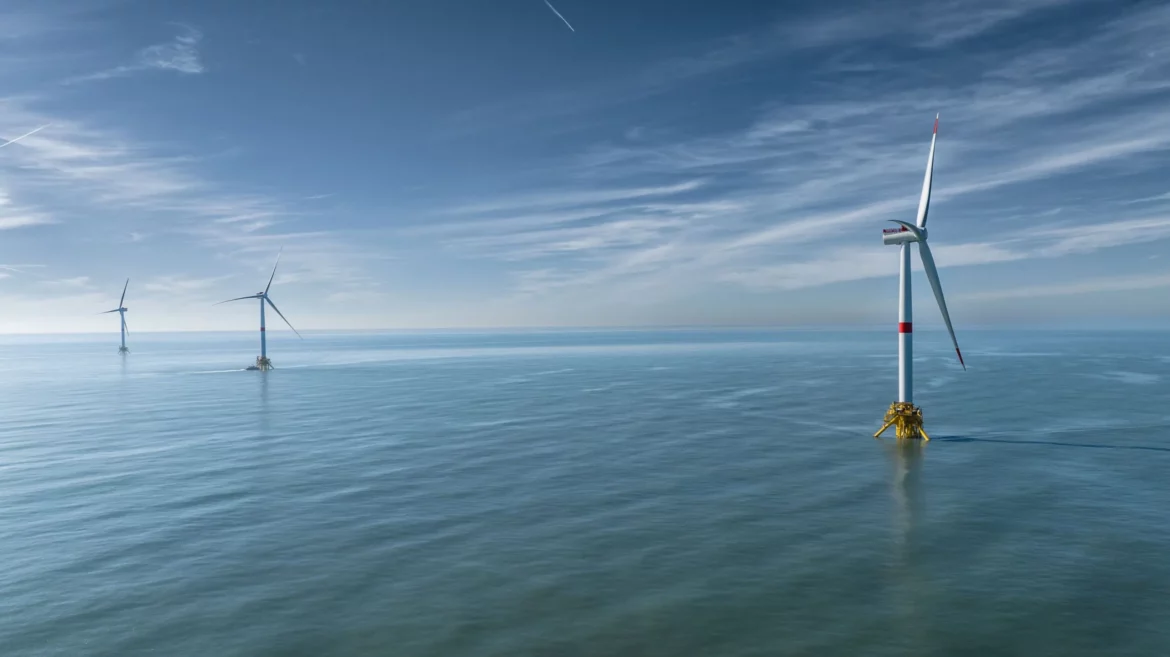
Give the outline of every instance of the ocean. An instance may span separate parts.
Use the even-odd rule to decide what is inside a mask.
[[[0,337],[0,656],[46,656],[653,656],[1170,655],[1170,334],[1148,332],[959,332],[969,370],[960,369],[945,333],[919,332],[916,341],[916,396],[933,441],[903,445],[871,438],[896,392],[896,336],[892,331],[650,330],[408,333],[271,335],[272,372],[239,371],[257,355],[255,334],[131,335],[129,356],[117,354],[117,336]]]

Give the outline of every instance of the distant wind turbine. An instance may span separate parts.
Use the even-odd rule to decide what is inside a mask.
[[[223,301],[213,305],[218,305],[234,301],[256,299],[260,300],[260,332],[261,354],[256,360],[256,364],[246,369],[266,371],[272,369],[272,365],[267,356],[266,345],[265,304],[270,305],[293,331],[299,338],[304,339],[285,317],[268,296],[280,258],[282,251],[278,256],[268,283],[264,291],[255,294]]]
[[[119,352],[125,354],[129,351],[126,345],[126,336],[128,333],[128,329],[124,314],[129,310],[124,305],[125,298],[129,280],[127,278],[119,304],[119,307],[112,310],[106,311],[99,314],[107,314],[116,312],[120,314],[121,338],[121,344]]]
[[[545,3],[554,14],[561,19],[568,28],[575,33],[575,30],[566,18],[553,6],[549,0],[544,0]]]
[[[965,364],[955,336],[933,256],[928,245],[926,224],[929,206],[938,127],[938,116],[936,115],[923,186],[915,223],[892,220],[901,227],[883,230],[883,244],[900,246],[899,332],[899,375],[898,398],[887,411],[882,428],[875,434],[875,438],[893,425],[898,439],[929,439],[922,426],[923,422],[921,409],[912,403],[912,370],[913,362],[912,339],[911,251],[914,243],[918,243],[921,261],[961,365],[965,371]]]

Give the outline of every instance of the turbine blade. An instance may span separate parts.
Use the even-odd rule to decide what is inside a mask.
[[[125,284],[121,299],[119,305],[120,308],[124,305],[124,301],[126,293],[128,286],[129,279],[128,278]]]
[[[939,117],[936,113],[936,118],[934,126],[934,132],[932,136],[926,171],[917,214],[916,225],[921,228],[925,226],[927,219],[932,183],[932,175],[935,156],[935,147],[937,136]]]
[[[928,245],[925,241],[920,241],[919,246],[919,252],[924,268],[948,331],[960,363],[965,371],[965,364],[955,336],[952,324],[946,304],[934,259]]]
[[[122,321],[122,328],[124,332],[129,336],[130,332],[128,328],[128,325],[125,320],[124,316],[123,314]]]
[[[267,286],[266,287],[264,292],[265,296],[268,292],[274,279],[275,273],[279,264],[280,258],[282,254],[283,246],[278,253],[278,257],[275,264]]]
[[[889,220],[890,222],[898,224],[914,235],[917,240],[924,241],[922,232],[918,226],[907,222],[896,220]]]
[[[115,309],[98,313],[99,314],[108,314],[121,311],[119,307],[118,309]]]
[[[299,338],[304,339],[295,328],[291,324],[285,317],[277,307],[271,300],[271,299],[266,296],[265,295],[264,299],[278,314],[293,331]]]
[[[219,302],[212,305],[220,305],[224,303],[241,300],[253,299],[257,298],[257,295],[251,295],[247,296],[231,299]]]

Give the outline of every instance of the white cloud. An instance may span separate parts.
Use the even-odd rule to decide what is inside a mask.
[[[564,207],[604,203],[656,196],[668,196],[696,190],[704,183],[700,180],[692,180],[667,186],[582,191],[578,190],[524,195],[503,198],[496,201],[460,206],[447,210],[451,214],[482,214],[535,208]]]
[[[0,213],[0,230],[7,230],[32,226],[51,224],[56,222],[52,218],[42,214],[20,214]]]
[[[1093,278],[1074,282],[1014,287],[962,295],[961,299],[971,301],[985,301],[1011,299],[1023,299],[1039,297],[1080,295],[1084,294],[1151,289],[1170,287],[1170,273],[1158,274]]]
[[[1161,111],[1170,80],[1170,58],[1162,41],[1170,16],[1165,8],[1104,9],[1119,17],[1051,40],[978,39],[1077,4],[1077,0],[939,0],[900,12],[873,2],[851,11],[823,5],[810,16],[738,35],[671,58],[569,88],[539,90],[461,115],[463,132],[523,130],[534,141],[559,130],[539,152],[551,154],[510,175],[480,150],[499,192],[425,207],[426,198],[403,198],[402,209],[424,219],[407,229],[383,227],[398,217],[359,215],[376,192],[346,194],[346,203],[309,203],[332,197],[304,187],[284,195],[251,189],[239,179],[216,179],[207,154],[183,145],[182,131],[164,133],[171,143],[144,143],[132,130],[100,125],[49,96],[0,99],[0,134],[17,134],[48,120],[56,125],[2,152],[0,176],[10,195],[0,197],[0,230],[57,222],[69,248],[97,251],[114,243],[120,252],[187,275],[130,272],[146,294],[235,297],[264,283],[278,248],[286,247],[278,283],[318,285],[315,301],[382,299],[389,245],[431,269],[418,277],[465,275],[484,295],[525,296],[524,312],[547,317],[577,300],[664,299],[694,294],[818,296],[795,290],[896,275],[896,258],[877,238],[885,220],[913,216],[933,113],[943,111],[931,241],[944,277],[952,267],[1050,267],[1066,256],[1170,237],[1170,221],[1120,201],[1166,191],[1129,187],[1170,150],[1170,122]],[[140,50],[129,63],[85,77],[93,81],[155,70],[189,76],[204,72],[198,31],[184,31],[173,40]],[[123,276],[70,263],[55,276],[88,275],[98,282]],[[1094,195],[1115,191],[1108,213],[1089,224]],[[871,45],[894,42],[930,58],[888,56]],[[338,224],[376,226],[347,233],[326,222],[325,208],[339,211]],[[774,92],[750,79],[766,63]],[[172,260],[168,246],[189,251],[190,261]],[[438,182],[426,193],[449,194]]]
[[[147,292],[162,293],[168,294],[198,292],[210,289],[231,277],[229,276],[201,277],[177,275],[165,275],[156,277],[142,284],[142,289]]]
[[[896,250],[892,249],[855,247],[836,249],[824,257],[779,265],[769,265],[751,269],[728,272],[723,279],[759,288],[792,290],[870,278],[897,276]],[[1027,257],[1026,253],[1011,250],[1000,244],[982,242],[950,245],[942,244],[931,247],[940,273],[951,267],[981,265],[1019,260]],[[917,271],[922,268],[916,255],[912,265]]]
[[[896,274],[896,264],[875,236],[883,221],[914,215],[933,113],[941,109],[943,117],[933,202],[936,256],[942,269],[1052,260],[1072,254],[1170,237],[1170,227],[1160,219],[1116,212],[1088,225],[1076,182],[1062,194],[1032,192],[1082,175],[1132,176],[1134,157],[1170,150],[1170,124],[1159,104],[1134,101],[1169,90],[1170,57],[1151,57],[1170,25],[1170,11],[1155,7],[1129,12],[1057,47],[1040,40],[1011,47],[1007,56],[949,49],[946,67],[969,72],[943,77],[907,70],[896,88],[858,77],[858,84],[786,97],[783,103],[767,106],[738,129],[698,135],[664,124],[631,133],[627,123],[559,167],[562,177],[577,184],[556,193],[515,194],[460,207],[473,221],[442,224],[426,233],[465,256],[502,260],[513,276],[516,290],[528,295],[609,290],[645,285],[680,288],[700,282],[728,281],[755,289],[787,290]],[[1076,1],[980,2],[953,1],[923,6],[917,21],[886,8],[813,17],[821,32],[796,22],[786,29],[807,39],[784,47],[814,48],[900,34],[926,37],[925,47],[940,49],[1006,25],[1033,12],[1062,11]],[[750,39],[679,65],[688,75],[770,56]],[[644,199],[617,193],[622,189],[668,189],[702,180],[684,200],[669,198],[661,205],[681,208],[676,216],[649,210]],[[1015,200],[1014,221],[997,223],[990,239],[951,216],[1002,218],[993,211],[1009,198]],[[672,84],[687,77],[666,75]],[[548,168],[538,184],[547,186]],[[873,235],[856,230],[868,224]]]
[[[71,289],[87,289],[92,287],[91,279],[87,276],[79,276],[75,277],[62,279],[41,281],[41,285],[48,287]]]
[[[791,45],[805,48],[850,45],[863,41],[894,38],[906,40],[919,47],[940,48],[981,35],[1002,24],[1032,13],[1064,5],[1073,5],[1082,0],[937,0],[926,3],[900,4],[895,10],[888,3],[876,3],[866,7],[825,5],[830,8],[807,18],[781,25],[779,31]]]
[[[202,33],[197,29],[187,26],[181,26],[183,30],[170,41],[145,47],[138,52],[133,63],[118,66],[91,74],[68,79],[67,84],[108,79],[130,75],[139,72],[155,70],[160,71],[172,71],[183,74],[199,74],[204,72],[205,68],[199,56],[198,45],[202,38]]]
[[[306,230],[319,213],[298,207],[299,195],[288,198],[240,189],[238,181],[220,181],[204,174],[207,158],[189,151],[178,155],[174,145],[141,142],[124,130],[114,129],[41,108],[54,106],[50,98],[27,96],[0,100],[0,134],[21,134],[30,125],[54,125],[4,149],[0,164],[0,178],[6,186],[0,192],[0,230],[50,223],[64,224],[62,251],[83,248],[81,259],[93,265],[93,258],[83,256],[110,239],[130,246],[147,238],[168,251],[202,252],[209,262],[226,261],[227,271],[244,269],[265,280],[279,247],[286,247],[285,270],[306,282],[339,291],[376,288],[380,283],[365,272],[366,265],[378,257],[378,246],[354,243],[337,230]],[[177,294],[200,292],[178,279],[171,281]],[[66,273],[80,273],[81,262],[70,262]]]

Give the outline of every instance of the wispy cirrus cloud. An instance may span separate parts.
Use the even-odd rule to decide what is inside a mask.
[[[7,230],[56,223],[53,219],[44,214],[28,213],[22,213],[14,214],[4,211],[0,211],[0,230]]]
[[[40,286],[48,288],[58,288],[72,290],[84,290],[92,288],[92,282],[89,276],[79,276],[75,277],[41,281]]]
[[[49,214],[30,207],[14,204],[7,190],[0,189],[0,230],[7,230],[56,223],[54,219]]]
[[[206,277],[175,275],[162,275],[149,280],[142,284],[142,289],[147,292],[173,294],[177,294],[206,291],[213,288],[230,278],[230,276],[218,276]]]
[[[169,41],[145,47],[137,53],[132,63],[117,66],[90,74],[67,79],[64,84],[74,84],[128,76],[136,73],[150,71],[171,71],[182,74],[199,74],[206,71],[197,49],[203,34],[198,30],[189,26],[180,26],[181,32]]]
[[[544,192],[499,199],[489,202],[454,207],[448,210],[449,214],[461,215],[500,212],[512,212],[526,209],[585,205],[607,203],[649,197],[674,195],[697,189],[703,185],[703,180],[691,180],[667,186],[662,186],[581,191],[577,190],[566,190],[558,192]]]
[[[1062,283],[1020,286],[965,294],[959,297],[964,300],[977,301],[992,301],[1010,299],[1025,299],[1056,296],[1071,296],[1104,292],[1116,292],[1165,288],[1170,287],[1170,273],[1162,273],[1143,275],[1096,277],[1069,283]]]
[[[956,46],[1018,20],[1055,11],[1074,9],[1081,5],[1091,5],[1098,0],[949,0],[942,2],[914,3],[859,3],[806,7],[806,12],[795,16],[786,14],[761,28],[708,42],[702,50],[628,68],[601,81],[525,93],[454,113],[451,117],[451,134],[461,135],[482,129],[485,124],[510,125],[546,122],[543,129],[559,132],[568,129],[564,122],[568,118],[647,101],[690,85],[695,85],[739,69],[770,61],[782,66],[785,58],[818,56],[820,70],[877,71],[871,47],[876,43],[895,41],[901,45],[926,50],[931,57],[940,49]]]
[[[913,216],[933,114],[943,112],[931,231],[948,294],[969,299],[974,274],[1002,274],[1001,279],[1077,281],[1076,264],[1121,261],[1118,252],[1136,251],[1125,276],[1152,276],[1149,243],[1169,239],[1170,197],[1159,170],[1170,153],[1170,122],[1161,110],[1170,97],[1169,9],[1158,5],[1084,0],[943,0],[728,9],[717,25],[698,24],[706,13],[681,5],[668,36],[615,45],[581,65],[554,51],[530,70],[484,71],[483,84],[457,84],[458,94],[414,93],[372,143],[341,139],[329,169],[309,169],[325,146],[311,138],[287,150],[287,136],[307,127],[295,118],[257,130],[254,117],[210,113],[215,125],[200,121],[199,102],[218,103],[257,67],[233,66],[230,85],[206,75],[197,92],[167,83],[166,113],[130,122],[120,101],[96,108],[111,87],[91,82],[155,72],[190,78],[204,72],[199,31],[183,29],[172,40],[145,48],[124,30],[98,47],[125,43],[125,58],[68,86],[33,84],[25,95],[0,98],[0,135],[16,135],[49,121],[55,125],[0,151],[0,221],[11,256],[38,262],[59,247],[70,255],[53,260],[52,281],[87,276],[104,291],[130,274],[161,309],[254,291],[267,279],[277,249],[286,249],[277,280],[316,304],[344,303],[355,318],[378,306],[386,316],[447,316],[446,323],[647,322],[684,315],[650,310],[670,306],[728,321],[768,308],[794,307],[822,317],[827,306],[866,308],[865,281],[897,275],[894,254],[877,239],[882,222]],[[281,102],[317,102],[320,90],[299,73],[294,85],[266,79]],[[364,108],[348,102],[321,109],[340,123],[361,125]],[[344,62],[344,47],[326,58],[304,51],[318,67]],[[136,105],[149,107],[152,77],[144,75]],[[57,287],[51,295],[83,302],[86,292]],[[459,57],[497,47],[485,41],[467,45]],[[73,61],[47,80],[86,71]],[[717,33],[731,24],[752,27],[738,33]],[[281,65],[290,65],[287,43],[279,51]]]
[[[156,250],[203,253],[202,258],[237,276],[241,270],[259,280],[266,276],[278,248],[285,247],[284,271],[307,283],[328,287],[334,291],[375,289],[379,284],[362,270],[375,249],[354,244],[336,230],[306,229],[320,212],[300,208],[299,197],[257,192],[237,183],[205,174],[210,154],[181,149],[175,144],[141,141],[122,128],[103,125],[56,109],[52,97],[27,95],[0,99],[0,134],[18,134],[29,125],[53,124],[3,150],[0,166],[0,230],[40,225],[68,227],[70,242],[97,244],[110,242],[109,233],[121,236],[116,242],[132,246],[149,236]],[[207,286],[230,287],[227,275],[190,278],[156,277],[151,285],[171,284],[173,295],[202,299]],[[50,288],[60,295],[66,289],[59,285]]]
[[[791,47],[837,47],[841,44],[859,44],[890,39],[907,39],[920,48],[937,49],[954,45],[979,36],[1005,24],[1027,16],[1082,4],[1089,4],[1091,0],[945,0],[904,5],[892,11],[892,5],[880,3],[858,6],[829,5],[806,18],[781,24],[776,30],[787,37]]]
[[[549,196],[539,211],[497,206],[490,199],[464,208],[460,223],[439,222],[434,233],[441,243],[465,255],[473,252],[508,263],[517,293],[549,299],[563,297],[566,289],[600,298],[616,288],[733,285],[755,290],[794,290],[897,274],[889,250],[883,250],[875,234],[882,221],[913,215],[934,111],[944,115],[935,188],[934,251],[942,269],[1052,263],[1067,255],[1102,252],[1113,247],[1170,238],[1160,217],[1117,208],[1114,195],[1140,184],[1134,160],[1170,153],[1170,122],[1160,108],[1170,95],[1170,57],[1159,36],[1170,27],[1170,11],[1160,5],[1113,12],[1095,25],[1057,40],[1037,38],[1006,49],[960,48],[956,44],[1048,13],[1105,7],[1098,3],[1039,0],[1026,3],[933,3],[919,22],[882,7],[792,22],[805,39],[776,48],[841,48],[845,54],[797,76],[814,78],[868,52],[863,43],[907,34],[934,35],[917,45],[934,50],[948,76],[919,75],[916,62],[884,61],[881,79],[859,70],[849,84],[828,83],[759,107],[755,117],[732,129],[702,130],[660,123],[654,130],[616,129],[558,164],[563,177],[580,185]],[[644,179],[665,190],[686,180],[704,181],[684,198],[665,197],[658,209],[672,208],[670,215],[649,211],[643,198],[621,198],[619,190],[636,187]],[[730,57],[725,50],[711,60],[732,69],[773,56],[771,50],[740,45]],[[1109,194],[1097,198],[1080,194],[1087,180],[1114,180]],[[615,195],[611,204],[593,204],[587,194]],[[686,75],[663,77],[680,85]],[[993,208],[1012,208],[1000,217]],[[1093,215],[1109,205],[1106,217]]]

